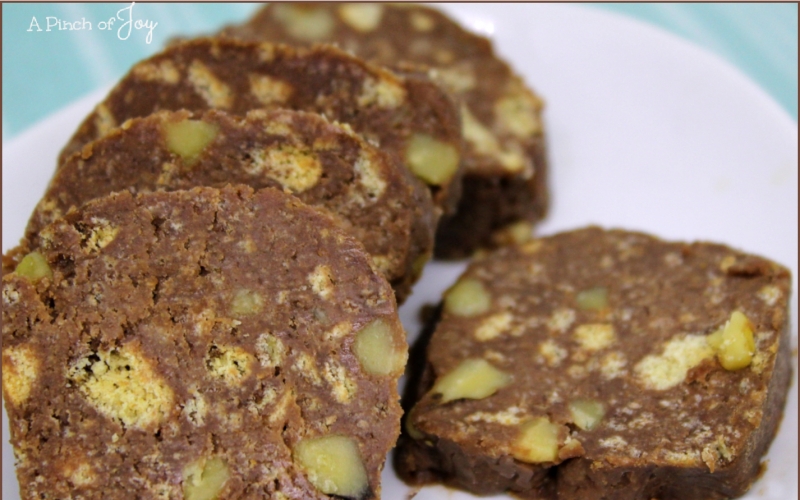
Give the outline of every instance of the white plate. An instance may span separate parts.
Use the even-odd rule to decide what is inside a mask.
[[[560,5],[517,5],[445,4],[443,8],[471,27],[494,37],[498,49],[547,100],[546,120],[550,143],[552,211],[539,232],[547,234],[592,223],[646,231],[671,239],[702,239],[718,241],[777,260],[792,269],[797,290],[798,208],[798,126],[771,98],[734,68],[705,51],[643,23],[592,9]],[[3,251],[13,247],[52,172],[57,153],[80,121],[106,91],[92,95],[55,114],[3,146]],[[797,435],[798,421],[797,384],[793,385],[779,436],[770,448],[768,471],[745,498],[776,499],[797,498]],[[400,315],[412,339],[420,329],[417,317],[420,305],[437,302],[442,291],[458,276],[464,264],[431,264]],[[18,500],[6,415],[3,411],[3,499]],[[409,492],[388,465],[384,473],[384,499],[404,500]],[[431,486],[420,491],[416,500],[467,499],[472,496]],[[792,299],[791,318],[797,318],[797,299]],[[798,341],[796,323],[792,325],[793,345]]]

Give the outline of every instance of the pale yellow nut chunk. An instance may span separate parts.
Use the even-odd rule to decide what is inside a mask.
[[[406,350],[396,346],[392,329],[383,319],[376,319],[356,334],[354,349],[357,357],[363,369],[369,373],[376,375],[388,375],[392,373],[399,373],[403,371],[407,355]]]
[[[483,399],[493,394],[511,382],[511,376],[496,368],[484,359],[469,359],[464,361],[457,367],[439,379],[431,391],[442,395],[441,404],[458,399]]]
[[[258,313],[264,308],[264,298],[256,292],[250,290],[242,289],[236,293],[233,299],[231,307],[231,313],[235,316],[239,317]]]
[[[357,442],[353,438],[340,435],[335,435],[303,440],[294,447],[294,457],[297,462],[306,472],[311,483],[321,492],[342,497],[357,498],[361,496],[369,486],[366,471],[362,461]]]
[[[608,308],[607,288],[603,287],[596,287],[590,289],[584,290],[578,293],[576,297],[576,301],[579,309],[586,310],[602,310]]]
[[[408,166],[413,173],[429,185],[442,185],[449,181],[457,171],[459,162],[459,155],[456,147],[438,140],[428,135],[416,133],[412,136],[407,147],[406,156]]]
[[[496,116],[502,127],[512,134],[520,138],[526,138],[541,132],[542,127],[538,117],[538,109],[542,104],[533,96],[521,89],[515,88],[513,91],[497,101],[494,107]]]
[[[207,460],[201,459],[186,466],[183,472],[183,495],[185,500],[213,500],[217,499],[219,494],[222,490],[230,475],[228,468],[224,460],[218,457],[215,457]]]
[[[431,253],[426,253],[421,255],[420,255],[414,260],[412,268],[412,273],[415,278],[421,276],[425,266],[431,258]]]
[[[582,430],[593,430],[600,423],[605,413],[604,405],[598,401],[590,399],[578,399],[569,403],[569,409],[571,413],[574,424]]]
[[[424,434],[418,430],[412,421],[410,416],[406,418],[405,425],[405,429],[408,434],[412,439],[416,440],[420,440],[424,438]]]
[[[466,278],[459,281],[445,293],[444,308],[446,312],[459,316],[470,317],[482,314],[488,311],[491,306],[491,297],[484,287],[481,282],[474,279]]]
[[[215,139],[219,131],[218,125],[196,120],[184,120],[179,122],[168,122],[164,124],[165,137],[167,148],[173,153],[178,155],[185,160],[192,161]]]
[[[750,365],[755,353],[755,345],[752,324],[744,314],[738,311],[734,311],[729,320],[724,326],[707,337],[707,342],[715,352],[720,363],[726,370],[736,370],[744,368]]]
[[[46,260],[41,253],[35,251],[26,255],[15,268],[15,273],[20,276],[24,277],[33,282],[36,282],[42,278],[46,277],[52,279],[53,273]]]
[[[533,236],[533,225],[527,221],[519,221],[508,225],[493,234],[493,240],[500,245],[507,245],[522,244],[531,240]]]
[[[557,459],[559,445],[558,440],[559,426],[550,422],[546,417],[540,417],[523,424],[517,438],[513,444],[511,450],[512,456],[524,462],[533,463],[552,462]]]
[[[339,14],[343,21],[354,29],[360,32],[369,32],[374,30],[380,23],[383,13],[384,6],[374,3],[351,3],[341,5],[338,10]]]
[[[285,30],[293,37],[301,40],[310,41],[316,41],[321,40],[329,36],[332,32],[335,26],[335,20],[331,14],[327,11],[310,6],[305,6],[288,3],[277,3],[274,10],[275,18],[282,23]]]

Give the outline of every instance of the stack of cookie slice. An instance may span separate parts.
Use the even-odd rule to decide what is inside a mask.
[[[222,39],[200,39],[178,44],[135,66],[85,120],[62,152],[55,175],[31,218],[21,245],[4,257],[4,386],[23,497],[210,498],[380,498],[380,470],[400,431],[400,410],[396,384],[406,364],[406,339],[396,311],[432,254],[437,221],[457,207],[463,170],[460,116],[453,98],[427,77],[395,74],[330,46],[306,48]]]
[[[437,231],[436,256],[447,258],[471,256],[477,249],[531,237],[532,225],[546,214],[548,203],[545,137],[541,114],[543,102],[495,52],[489,40],[466,30],[438,10],[414,4],[326,3],[299,3],[272,3],[259,10],[248,22],[221,30],[220,35],[244,40],[267,41],[309,46],[316,43],[332,43],[363,58],[400,71],[418,75],[423,74],[442,85],[457,100],[460,110],[464,142],[463,166],[464,170],[463,194],[456,211],[445,216]]]

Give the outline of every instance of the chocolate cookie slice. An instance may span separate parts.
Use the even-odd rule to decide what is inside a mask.
[[[406,358],[405,338],[390,286],[374,268],[361,243],[339,228],[336,220],[275,189],[253,190],[243,186],[137,195],[119,193],[93,201],[42,229],[38,247],[32,248],[14,272],[3,277],[3,385],[22,499],[58,498],[115,499],[166,498],[191,500],[219,498],[361,499],[380,498],[380,470],[399,433],[400,410],[396,386]]]
[[[142,192],[188,189],[199,186],[223,186],[227,184],[246,184],[256,189],[274,187],[290,191],[307,204],[323,207],[343,218],[351,231],[365,246],[376,266],[394,286],[399,303],[407,296],[422,267],[432,253],[436,216],[429,192],[400,164],[356,135],[349,127],[331,123],[319,115],[285,110],[253,110],[243,117],[235,117],[213,109],[201,115],[188,112],[160,112],[145,118],[132,119],[102,138],[86,145],[81,153],[72,155],[62,164],[29,222],[26,237],[35,242],[37,232],[56,218],[92,199],[118,191]]]
[[[262,8],[246,23],[224,29],[220,35],[245,39],[304,44],[333,42],[363,58],[392,67],[402,61],[430,66],[430,77],[439,82],[463,103],[461,111],[465,145],[465,173],[462,199],[456,214],[443,220],[438,233],[436,254],[443,257],[462,257],[470,255],[476,248],[504,243],[509,239],[530,238],[531,224],[544,216],[548,207],[547,172],[544,130],[541,117],[542,102],[494,51],[490,40],[465,30],[456,22],[437,10],[418,4],[327,3],[272,3]]]
[[[660,500],[729,498],[744,494],[759,474],[759,462],[777,430],[791,375],[787,309],[790,292],[790,275],[787,269],[767,260],[709,243],[668,243],[643,234],[588,228],[505,248],[473,263],[445,296],[440,320],[428,342],[423,374],[409,396],[417,402],[409,413],[396,464],[402,478],[413,483],[441,482],[481,494],[509,491],[523,498]]]
[[[429,81],[413,77],[403,78],[330,46],[320,46],[309,49],[297,49],[285,46],[213,39],[200,39],[175,45],[135,66],[84,122],[61,153],[59,163],[65,162],[69,156],[130,118],[143,117],[160,110],[180,110],[199,111],[218,109],[240,116],[256,108],[282,108],[320,113],[331,120],[350,125],[358,133],[412,171],[430,187],[435,203],[445,213],[452,213],[459,198],[462,174],[460,165],[461,133],[457,106],[443,89]]]

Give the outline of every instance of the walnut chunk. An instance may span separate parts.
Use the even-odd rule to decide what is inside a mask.
[[[417,428],[413,423],[410,414],[405,421],[405,429],[408,435],[413,439],[418,441],[424,438],[425,435],[420,431]]]
[[[496,119],[499,126],[520,139],[524,139],[541,133],[542,125],[539,119],[538,113],[542,106],[541,102],[521,85],[517,82],[507,94],[496,102],[494,108]]]
[[[186,466],[183,472],[183,494],[184,500],[215,500],[224,487],[230,476],[228,466],[222,458],[215,457],[210,459],[202,458]]]
[[[334,29],[336,22],[332,15],[328,11],[311,6],[307,6],[290,3],[279,3],[275,5],[274,13],[275,18],[283,24],[283,27],[289,35],[297,39],[307,41],[320,41],[330,36]]]
[[[582,430],[590,431],[597,427],[605,413],[604,405],[598,401],[590,399],[577,399],[569,403],[569,408],[574,424]]]
[[[412,268],[412,272],[415,279],[421,276],[426,264],[430,261],[432,254],[429,252],[425,252],[427,253],[417,256],[413,263]]]
[[[359,362],[364,370],[374,375],[388,375],[394,373],[402,373],[404,368],[407,356],[406,350],[396,345],[392,328],[384,319],[376,319],[356,334],[354,350]]]
[[[721,328],[707,337],[707,342],[715,352],[720,363],[725,369],[731,371],[741,369],[751,365],[755,352],[755,346],[752,324],[746,316],[739,311],[734,311],[726,324]]]
[[[480,281],[474,279],[466,278],[460,280],[446,292],[444,303],[444,308],[446,312],[459,316],[466,317],[473,317],[487,312],[491,306],[491,297]]]
[[[197,159],[199,155],[216,137],[219,131],[219,125],[197,120],[183,120],[178,122],[168,122],[164,124],[164,132],[166,145],[170,152],[176,154],[186,161],[191,162]]]
[[[294,459],[305,471],[308,475],[309,480],[317,489],[326,494],[355,499],[364,497],[369,487],[367,474],[362,461],[358,443],[351,437],[340,435],[330,435],[321,437],[302,440],[294,448]]]
[[[459,154],[457,148],[453,145],[445,143],[425,134],[416,133],[411,138],[406,149],[406,158],[408,166],[415,175],[429,185],[441,185],[447,183],[456,173],[459,163]]]
[[[338,13],[341,19],[348,25],[357,31],[364,33],[373,31],[377,28],[383,15],[384,8],[382,5],[374,3],[350,3],[339,6]]]
[[[46,259],[41,253],[35,251],[27,254],[19,263],[14,272],[18,275],[24,277],[30,281],[36,282],[45,277],[52,279],[53,275],[52,271]]]
[[[14,347],[8,347],[3,349],[2,360],[2,384],[4,393],[14,405],[19,405],[26,401],[30,395],[31,390],[38,376],[40,362],[33,349],[29,346],[21,345]]]
[[[559,441],[558,437],[560,428],[557,424],[551,423],[547,417],[539,417],[523,424],[517,437],[511,448],[511,454],[520,461],[531,463],[553,462],[557,460],[558,456]]]
[[[484,359],[469,359],[464,361],[454,369],[440,378],[433,387],[432,392],[442,395],[441,403],[446,403],[458,399],[482,399],[490,396],[511,382],[511,376],[499,370]]]
[[[432,30],[435,26],[435,21],[431,17],[420,12],[415,11],[410,14],[409,19],[412,26],[416,31],[423,32],[428,32]]]
[[[579,292],[576,296],[576,301],[579,309],[584,310],[603,310],[608,308],[607,288],[603,287],[596,287]]]
[[[508,225],[504,227],[492,234],[492,239],[495,244],[500,245],[514,245],[526,243],[532,239],[533,235],[533,226],[530,222],[522,220]]]
[[[231,306],[231,312],[234,316],[239,317],[255,314],[261,311],[264,306],[264,299],[261,295],[254,291],[243,289],[235,293]]]

